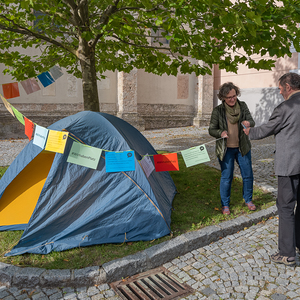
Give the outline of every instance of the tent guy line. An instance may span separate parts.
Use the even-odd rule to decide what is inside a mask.
[[[34,143],[42,148],[46,146],[45,150],[61,153],[64,153],[64,148],[67,141],[60,141],[59,145],[57,144],[57,140],[64,137],[62,134],[59,138],[59,133],[45,128],[34,123],[23,115],[16,109],[0,94],[2,100],[5,106],[11,114],[19,120],[25,127],[25,133],[31,141],[34,131]],[[216,141],[215,139],[201,145],[184,150],[161,154],[146,154],[142,155],[142,159],[138,160],[139,161],[143,160],[145,156],[154,157],[155,170],[158,172],[163,171],[179,171],[179,169],[177,157],[173,157],[172,154],[176,154],[180,153],[183,155],[184,161],[187,167],[188,167],[211,160],[205,148],[205,145]],[[123,151],[116,151],[104,149],[99,149],[100,151],[93,150],[97,152],[98,160],[91,156],[85,156],[77,155],[77,159],[73,159],[76,153],[74,153],[73,158],[69,156],[68,162],[75,163],[75,164],[79,162],[84,166],[89,167],[96,170],[100,157],[103,157],[100,152],[104,151],[108,153],[116,153],[114,154],[125,152]],[[130,164],[130,160],[126,160],[127,158],[123,156],[123,165],[126,161],[127,166],[122,166],[126,169],[119,169],[115,166],[113,167],[111,164],[115,165],[118,160],[121,160],[115,156],[108,163],[107,172],[129,171],[134,170],[132,159]],[[67,132],[68,136],[64,139],[66,139],[70,136],[75,142],[80,143],[86,147],[90,147],[91,151],[93,147],[85,143],[68,130],[64,128],[60,132]],[[90,159],[81,160],[78,158],[86,158],[90,157]],[[49,142],[49,136],[51,136],[51,145]],[[85,151],[83,148],[82,149],[78,149],[78,151]],[[196,151],[199,146],[201,151]],[[157,166],[161,163],[162,168]],[[90,163],[92,159],[95,163]],[[216,140],[223,139],[224,141],[224,138],[220,138]],[[124,150],[127,151],[134,151],[132,150]]]

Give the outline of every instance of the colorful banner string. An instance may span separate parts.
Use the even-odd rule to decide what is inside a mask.
[[[33,143],[43,149],[54,152],[64,154],[66,144],[68,137],[74,140],[68,157],[67,162],[76,164],[94,169],[97,169],[99,161],[102,156],[102,151],[106,152],[105,160],[106,162],[106,172],[114,172],[135,171],[134,155],[134,151],[131,149],[124,151],[114,151],[107,149],[101,149],[87,145],[70,132],[50,130],[38,125],[27,118],[8,102],[7,99],[0,94],[0,96],[7,110],[21,123],[25,126],[25,133],[29,140],[33,139]],[[178,157],[177,154],[181,153],[186,166],[189,167],[206,162],[210,161],[205,145],[225,138],[218,138],[198,146],[192,147],[188,149],[170,153],[156,154],[145,154],[142,159],[138,161],[146,176],[149,177],[153,170],[157,172],[170,171],[179,171]],[[154,165],[152,161],[149,157],[153,157]]]

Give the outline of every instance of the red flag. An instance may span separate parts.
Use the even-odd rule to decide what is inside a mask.
[[[34,124],[31,120],[27,119],[24,115],[25,125],[25,133],[27,137],[28,135],[29,140],[33,139],[32,138],[32,136],[34,128]]]
[[[2,84],[3,93],[5,98],[8,99],[16,97],[19,97],[20,95],[19,93],[18,82],[13,82],[15,83]]]
[[[177,153],[171,153],[169,154],[163,154],[153,155],[156,172],[165,171],[179,171],[179,167]]]

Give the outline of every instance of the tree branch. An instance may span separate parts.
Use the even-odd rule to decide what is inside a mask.
[[[66,45],[59,42],[58,41],[51,38],[30,30],[29,29],[22,26],[16,24],[11,20],[5,16],[1,15],[0,16],[0,17],[13,24],[14,27],[10,27],[0,24],[0,29],[5,30],[11,32],[17,33],[38,39],[45,41],[64,49],[73,54],[77,56],[75,50],[71,48]]]
[[[80,27],[81,23],[82,25],[81,19],[78,13],[78,5],[74,2],[76,1],[70,0],[62,0],[65,4],[69,6],[73,12],[73,19],[72,23],[76,28],[76,26]],[[80,0],[79,4],[79,6],[81,2]]]
[[[120,0],[115,0],[113,5],[109,5],[107,8],[103,13],[100,18],[99,23],[102,24],[107,24],[110,16],[117,10],[117,6]]]
[[[151,49],[160,50],[167,50],[171,52],[170,47],[161,47],[146,45],[138,45],[134,43],[128,42],[114,35],[111,36],[116,39],[125,44],[133,46],[139,48]]]

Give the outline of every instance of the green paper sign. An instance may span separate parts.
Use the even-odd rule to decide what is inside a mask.
[[[68,162],[94,169],[97,169],[98,164],[101,156],[102,150],[102,149],[97,148],[78,143],[79,142],[73,142],[67,161]]]
[[[210,159],[208,153],[204,144],[199,146],[198,146],[181,151],[186,167],[190,167],[195,165],[209,161],[210,161]]]
[[[19,121],[21,123],[24,125],[25,125],[24,117],[23,116],[18,110],[11,105],[11,107],[16,117]]]

